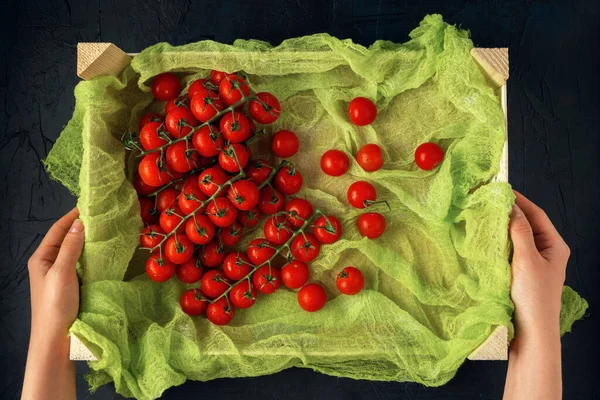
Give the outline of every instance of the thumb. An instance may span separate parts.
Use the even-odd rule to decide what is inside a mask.
[[[537,253],[537,249],[535,244],[532,227],[521,209],[515,204],[512,209],[509,226],[509,232],[513,242],[515,258],[526,256],[527,257],[531,256]]]
[[[54,265],[60,269],[72,270],[74,271],[77,262],[82,252],[84,241],[84,228],[80,219],[75,219],[72,224],[62,243]]]

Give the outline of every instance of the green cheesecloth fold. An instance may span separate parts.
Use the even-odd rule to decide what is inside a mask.
[[[508,326],[512,337],[508,221],[514,197],[508,183],[490,183],[471,191],[497,174],[504,141],[504,119],[498,95],[489,87],[469,52],[473,45],[467,33],[445,23],[440,15],[429,15],[410,35],[411,40],[403,44],[379,40],[368,48],[321,34],[287,40],[275,48],[266,42],[238,40],[232,46],[208,41],[175,47],[162,43],[142,51],[120,77],[102,77],[77,84],[75,113],[45,161],[49,173],[78,196],[78,205],[86,230],[86,245],[79,264],[82,282],[80,315],[71,329],[100,360],[91,363],[88,378],[92,390],[113,380],[118,393],[139,398],[157,398],[166,389],[185,381],[270,374],[295,365],[335,376],[388,381],[413,381],[436,387],[451,379],[465,359],[499,324]],[[203,317],[191,318],[181,311],[178,299],[187,286],[173,278],[165,284],[152,283],[144,274],[145,253],[136,252],[141,224],[136,193],[130,182],[136,164],[118,140],[124,132],[137,129],[137,120],[153,100],[148,84],[156,74],[172,70],[187,83],[207,75],[210,69],[247,72],[253,92],[270,91],[282,102],[282,117],[267,130],[290,129],[297,133],[302,144],[298,154],[290,159],[303,175],[305,184],[299,195],[342,221],[344,233],[340,242],[323,247],[319,258],[310,264],[312,281],[321,282],[330,299],[322,311],[307,314],[297,305],[295,293],[284,289],[260,298],[252,309],[238,310],[230,326],[217,327]],[[378,197],[389,201],[392,211],[377,208],[388,220],[387,232],[379,239],[371,241],[359,235],[354,223],[363,210],[352,209],[345,200],[347,186],[360,178],[376,185]],[[352,155],[365,143],[379,143],[384,150],[385,168],[369,174],[354,163],[344,177],[332,178],[321,173],[318,160],[323,152],[334,147]],[[351,126],[345,113],[348,102],[359,95],[375,99],[379,112],[376,122],[366,127]],[[414,148],[426,141],[436,141],[447,151],[442,165],[433,171],[420,171],[413,163]],[[346,265],[359,266],[366,278],[365,290],[355,296],[338,295],[334,276]],[[560,326],[563,333],[584,313],[588,303],[565,286]],[[266,156],[264,139],[254,144],[253,154]],[[260,234],[262,227],[244,236],[241,247]]]

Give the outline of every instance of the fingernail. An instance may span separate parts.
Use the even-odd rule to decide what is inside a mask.
[[[518,217],[519,217],[523,216],[523,213],[521,209],[515,204],[513,204],[512,209],[511,216]]]
[[[79,219],[75,219],[69,231],[71,233],[78,233],[82,232],[84,228],[81,220]]]

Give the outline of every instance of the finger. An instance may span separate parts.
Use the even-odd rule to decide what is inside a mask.
[[[521,209],[530,223],[533,231],[534,239],[537,249],[541,252],[564,243],[562,238],[545,212],[539,207],[520,193],[514,190],[516,197],[516,203]]]
[[[61,245],[59,253],[53,266],[53,268],[58,268],[59,270],[70,271],[75,271],[76,264],[82,252],[84,241],[84,228],[80,219],[75,219],[72,224]]]
[[[532,228],[524,213],[517,205],[513,205],[509,226],[509,232],[513,242],[514,252],[514,258],[525,257],[533,257],[537,255]]]

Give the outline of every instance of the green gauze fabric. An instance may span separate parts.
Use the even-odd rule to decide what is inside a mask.
[[[385,381],[413,381],[433,386],[449,381],[466,358],[499,325],[509,326],[512,336],[508,220],[514,198],[508,183],[491,183],[472,189],[492,180],[498,170],[504,139],[504,121],[499,98],[488,86],[469,52],[472,46],[467,33],[445,23],[439,15],[427,16],[404,45],[380,40],[367,48],[323,34],[287,40],[277,47],[258,41],[236,41],[233,46],[207,41],[176,47],[161,43],[140,53],[120,77],[104,77],[81,83],[76,88],[77,105],[73,118],[45,161],[51,174],[79,196],[78,204],[86,230],[86,244],[81,261],[82,285],[80,316],[71,329],[100,360],[89,363],[91,389],[113,380],[119,394],[154,399],[169,387],[185,381],[270,374],[296,365],[336,376]],[[173,279],[163,284],[152,283],[143,272],[146,255],[135,252],[142,223],[131,179],[134,163],[118,140],[123,132],[136,129],[138,118],[153,99],[148,86],[153,76],[166,71],[176,72],[187,84],[200,76],[207,76],[210,69],[247,72],[253,92],[268,90],[282,100],[282,115],[269,131],[285,128],[295,131],[301,140],[301,151],[291,159],[303,175],[305,184],[299,195],[342,220],[344,233],[339,242],[322,248],[320,257],[311,264],[311,279],[324,284],[330,300],[319,313],[306,313],[298,307],[295,293],[285,289],[259,298],[253,309],[239,310],[230,326],[216,327],[202,317],[190,318],[181,311],[178,301],[186,286]],[[374,206],[388,218],[387,232],[378,240],[360,237],[354,224],[361,211],[349,207],[344,197],[349,184],[362,178],[375,184],[379,198],[389,200],[392,212],[382,205]],[[385,168],[368,174],[353,162],[347,174],[338,178],[325,176],[318,167],[321,153],[334,147],[353,155],[365,143],[379,143],[384,150]],[[356,127],[347,122],[347,103],[357,95],[375,99],[380,113],[372,126]],[[343,266],[357,265],[366,276],[366,289],[356,296],[338,295],[334,277]],[[414,165],[413,152],[420,143],[433,140],[447,150],[443,164],[434,171],[421,171]],[[581,317],[587,305],[574,291],[565,288],[563,331]],[[246,234],[241,247],[260,234],[262,226]],[[263,139],[253,149],[253,154],[266,155]]]

